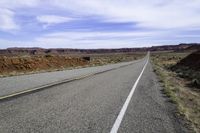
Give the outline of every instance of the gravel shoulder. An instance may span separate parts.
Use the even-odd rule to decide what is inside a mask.
[[[133,96],[130,103],[120,129],[118,133],[130,132],[134,131],[136,133],[141,133],[139,132],[146,133],[189,133],[189,131],[185,122],[179,115],[178,117],[176,105],[170,102],[170,99],[166,97],[163,93],[163,89],[156,76],[153,71],[151,63],[149,63],[143,75]]]

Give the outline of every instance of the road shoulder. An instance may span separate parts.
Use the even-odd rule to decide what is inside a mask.
[[[149,63],[140,81],[132,98],[121,126],[119,130],[119,132],[130,132],[134,131],[135,132],[157,132],[168,133],[183,132],[187,133],[189,132],[186,124],[177,114],[177,109],[175,105],[176,104],[171,103],[169,99],[163,93],[163,89],[159,83],[157,78],[153,71],[151,64]]]

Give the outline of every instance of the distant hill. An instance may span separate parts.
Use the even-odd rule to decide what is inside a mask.
[[[193,86],[200,89],[200,50],[197,51],[192,53],[181,60],[175,65],[171,67],[172,70],[176,72],[179,77],[189,79],[189,81],[192,81],[187,85]]]
[[[172,45],[156,46],[139,48],[128,48],[110,49],[78,49],[62,48],[52,49],[36,48],[38,47],[32,48],[17,48],[0,49],[0,55],[36,55],[53,54],[96,54],[111,53],[134,52],[138,52],[155,51],[169,51],[167,50],[176,51],[193,50],[194,50],[200,47],[200,44],[194,43],[190,44],[186,44]]]
[[[176,64],[176,66],[183,66],[188,68],[191,69],[200,71],[200,50],[197,51],[189,55]]]
[[[180,44],[178,45],[169,45],[157,46],[153,46],[148,49],[151,51],[169,51],[167,50],[175,51],[179,51],[184,50],[194,45],[195,44]]]
[[[36,55],[53,54],[97,54],[108,53],[112,53],[135,52],[141,52],[149,50],[146,48],[129,48],[113,49],[75,49],[63,48],[51,49],[35,48],[9,48],[7,49],[1,49],[0,51],[0,55]]]
[[[192,45],[185,49],[186,50],[200,50],[200,44],[192,44]]]

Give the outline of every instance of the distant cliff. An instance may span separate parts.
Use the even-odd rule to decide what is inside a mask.
[[[61,48],[53,49],[35,48],[16,48],[0,49],[0,55],[36,55],[53,54],[87,54],[110,53],[135,52],[155,51],[165,51],[170,50],[174,51],[191,50],[200,49],[200,44],[194,43],[190,44],[186,44],[172,45],[156,46],[139,48],[128,48],[110,49],[79,49]]]

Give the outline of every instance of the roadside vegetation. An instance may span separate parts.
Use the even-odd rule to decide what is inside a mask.
[[[179,52],[157,52],[151,54],[151,61],[152,61],[155,73],[157,74],[160,81],[163,86],[163,93],[170,98],[171,102],[177,105],[177,108],[179,113],[177,114],[184,116],[185,119],[189,122],[191,126],[191,130],[192,130],[197,133],[199,133],[200,131],[200,90],[198,86],[199,78],[198,80],[199,73],[200,71],[197,69],[193,69],[193,67],[186,66],[179,64],[186,58],[187,58],[190,53],[186,52],[181,53]]]
[[[116,63],[129,61],[136,60],[145,56],[145,53],[140,52],[138,53],[117,53],[97,54],[84,54],[64,55],[55,54],[35,55],[28,55],[8,56],[0,56],[0,77],[10,76],[26,74],[36,73],[54,71],[58,71],[70,69],[80,68],[84,67],[99,66],[108,64],[112,64]]]

